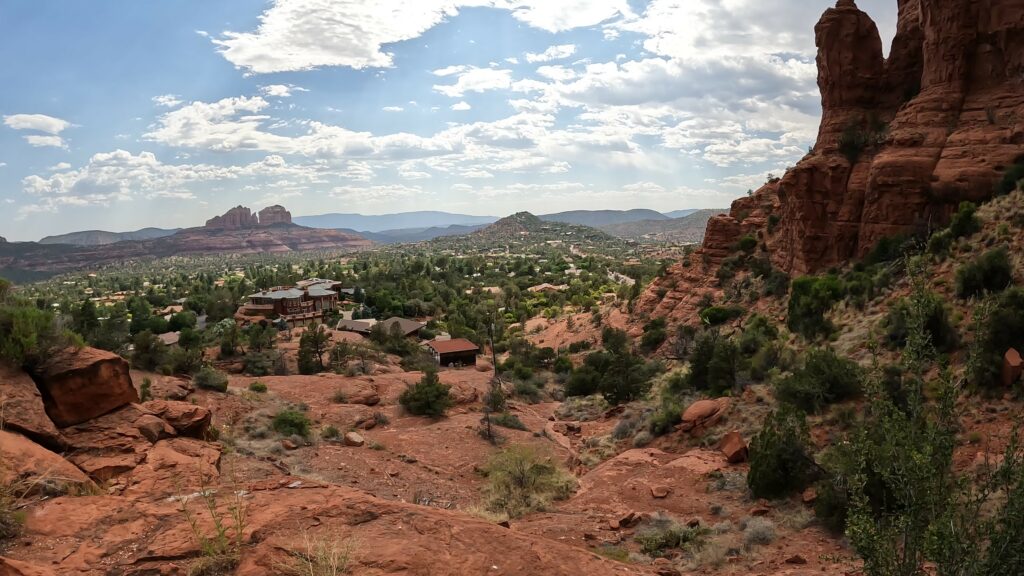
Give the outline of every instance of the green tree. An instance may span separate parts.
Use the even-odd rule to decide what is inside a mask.
[[[748,486],[756,498],[777,498],[803,490],[813,479],[817,466],[810,454],[811,447],[809,430],[804,413],[791,407],[783,406],[777,410],[768,414],[761,430],[752,439],[750,446],[750,470],[747,477]]]
[[[427,371],[419,382],[403,391],[399,399],[400,404],[411,414],[422,416],[428,416],[436,419],[443,417],[445,413],[453,404],[450,394],[450,387],[441,383],[436,371]]]

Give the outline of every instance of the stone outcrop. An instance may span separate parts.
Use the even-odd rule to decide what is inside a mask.
[[[53,423],[62,428],[82,423],[139,400],[130,377],[128,362],[112,353],[88,347],[79,349],[69,348],[55,353],[41,365],[35,378],[41,392],[46,412]]]
[[[280,205],[275,205],[263,209],[259,212],[258,217],[259,225],[264,226],[269,226],[277,224],[292,224],[292,217],[290,212]]]
[[[80,492],[95,488],[91,480],[79,469],[58,455],[20,435],[0,430],[0,462],[4,462],[0,469],[0,483],[6,486],[15,486],[18,493],[27,496],[44,495],[48,496],[64,494],[70,492]]]
[[[206,222],[205,227],[210,228],[232,230],[254,228],[258,226],[259,222],[259,218],[248,207],[238,206],[229,210],[224,214],[210,219]]]
[[[690,405],[683,413],[681,417],[681,423],[676,427],[681,431],[697,435],[718,424],[724,417],[729,405],[729,401],[726,397],[713,400],[699,400]]]
[[[1024,157],[1024,0],[898,0],[898,28],[887,60],[884,56],[876,24],[850,0],[840,0],[825,12],[815,29],[818,75],[823,111],[817,141],[810,153],[778,180],[770,182],[752,196],[735,201],[729,215],[712,218],[702,247],[687,266],[676,265],[644,294],[638,307],[641,313],[666,316],[677,321],[696,322],[696,302],[705,290],[715,290],[714,275],[722,261],[736,251],[736,242],[745,235],[755,235],[762,251],[776,268],[791,275],[814,273],[865,256],[882,238],[926,233],[946,223],[961,200],[980,201],[989,198],[1006,170]]]
[[[20,369],[0,364],[0,420],[4,429],[18,432],[51,449],[58,449],[64,446],[64,439],[46,413],[42,397],[35,383],[30,376]]]
[[[212,414],[210,410],[204,407],[185,402],[161,400],[156,400],[144,403],[143,407],[170,425],[178,435],[201,439],[206,439],[212,419]]]

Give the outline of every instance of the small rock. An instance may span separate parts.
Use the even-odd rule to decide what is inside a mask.
[[[807,559],[797,553],[796,555],[790,557],[785,560],[785,564],[798,565],[803,565],[807,564]]]
[[[611,519],[608,521],[608,525],[611,530],[619,530],[621,526],[619,520],[615,519]]]
[[[669,487],[661,486],[652,486],[650,489],[652,497],[656,499],[664,499],[669,495],[670,491]]]
[[[349,432],[344,435],[343,442],[345,446],[356,447],[361,447],[366,443],[362,436],[357,433],[353,432]]]
[[[511,526],[509,521],[508,520],[504,520],[500,522],[499,521],[498,525],[504,528],[510,528]]]
[[[295,450],[299,447],[289,439],[283,439],[281,442],[282,447],[288,450]]]
[[[754,508],[750,509],[749,513],[751,516],[758,517],[766,516],[770,512],[770,508],[766,506],[755,506]]]
[[[720,441],[718,446],[720,451],[726,456],[727,460],[730,464],[738,464],[746,461],[748,456],[748,447],[739,432],[734,431],[725,435]]]
[[[695,528],[699,527],[702,523],[701,519],[699,518],[692,518],[687,522],[687,526],[690,528]]]
[[[818,496],[816,490],[812,487],[805,489],[802,495],[802,499],[803,503],[808,505],[812,504],[816,501]]]

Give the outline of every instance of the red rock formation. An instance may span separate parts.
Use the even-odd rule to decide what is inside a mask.
[[[163,400],[155,400],[143,404],[144,408],[150,411],[156,416],[170,424],[177,434],[194,438],[205,439],[212,420],[212,413],[207,408],[186,402],[182,402]]]
[[[210,228],[233,230],[238,229],[255,228],[259,223],[259,219],[248,207],[238,206],[231,209],[223,215],[214,217],[206,222],[205,227]]]
[[[776,268],[793,275],[817,272],[864,256],[884,237],[922,233],[945,223],[961,200],[986,200],[1003,174],[1024,152],[1024,0],[898,0],[899,19],[889,58],[884,60],[879,34],[873,21],[850,0],[838,0],[836,7],[826,11],[815,29],[823,113],[817,141],[811,152],[781,178],[733,204],[730,215],[711,219],[702,249],[691,260],[690,268],[676,265],[641,297],[639,311],[680,321],[695,322],[696,303],[704,292],[718,288],[712,276],[743,234],[756,234]]]
[[[292,224],[292,217],[290,212],[280,205],[275,205],[263,209],[259,213],[258,218],[260,226],[268,226],[278,224]]]
[[[64,439],[46,413],[41,395],[34,381],[24,372],[19,369],[0,364],[0,421],[5,429],[18,432],[51,449],[61,448],[64,444]]]
[[[112,353],[92,348],[69,348],[54,354],[40,367],[36,379],[42,393],[46,411],[53,423],[60,427],[73,426],[87,421],[139,400],[129,374],[127,361]]]
[[[0,430],[0,462],[4,462],[0,469],[0,482],[5,486],[16,484],[29,492],[21,496],[31,496],[50,490],[72,491],[95,488],[93,482],[80,470],[57,454],[48,450],[17,434]]]

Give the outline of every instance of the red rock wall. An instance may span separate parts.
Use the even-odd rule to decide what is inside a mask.
[[[205,226],[208,228],[227,229],[239,229],[256,227],[259,223],[259,219],[248,207],[238,206],[231,209],[222,216],[217,216],[207,221]]]
[[[268,226],[276,224],[292,224],[292,217],[290,212],[280,205],[276,205],[265,208],[259,212],[258,220],[261,226]]]
[[[792,275],[814,273],[864,256],[884,237],[930,231],[944,224],[962,200],[982,201],[989,197],[1005,169],[1024,154],[1024,0],[898,0],[899,20],[889,59],[884,58],[876,24],[850,0],[839,0],[835,8],[827,9],[815,29],[823,113],[817,141],[812,151],[781,179],[734,203],[730,215],[711,219],[703,246],[694,259],[707,269],[675,267],[640,299],[640,311],[690,322],[695,314],[693,292],[714,287],[711,276],[742,234],[756,233],[763,239],[774,266]],[[839,148],[842,136],[851,126],[870,136],[870,143],[853,163]],[[769,218],[779,219],[771,231],[763,223]]]

